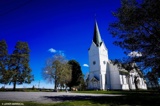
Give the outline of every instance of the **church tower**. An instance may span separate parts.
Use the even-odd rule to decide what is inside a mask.
[[[107,68],[108,56],[108,51],[102,39],[101,38],[101,37],[98,26],[97,21],[95,21],[94,31],[93,36],[92,44],[91,45],[88,52],[89,52],[89,59],[90,73],[89,80],[94,82],[92,83],[94,84],[90,84],[89,87],[91,89],[98,89],[105,90],[106,80],[106,72]]]

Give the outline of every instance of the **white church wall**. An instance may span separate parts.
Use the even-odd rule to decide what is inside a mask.
[[[135,90],[136,89],[134,81],[136,75],[137,77],[138,75],[138,81],[139,79],[138,85],[138,89],[142,89],[146,90],[147,88],[146,83],[145,83],[143,78],[141,78],[136,70],[132,70],[130,73],[130,82],[132,82],[132,84],[130,84],[130,89]]]
[[[127,79],[125,75],[122,76],[123,80],[123,84],[127,84]]]
[[[90,80],[95,77],[99,80],[100,80],[99,72],[97,71],[92,71],[94,72],[90,72],[89,80],[90,78]]]
[[[94,75],[97,79],[98,78],[99,81],[100,79],[99,72],[98,71],[100,70],[96,71],[95,70]]]
[[[101,78],[100,84],[100,88],[101,90],[105,90],[105,89],[106,85],[105,87],[106,81],[105,83],[106,80],[105,79],[106,75],[104,74],[100,74],[100,80]]]
[[[133,76],[130,76],[129,79],[129,88],[131,89],[135,89]]]
[[[124,76],[120,75],[120,83],[122,86],[123,82],[123,77]]]
[[[127,75],[122,75],[123,84],[122,85],[122,89],[125,90],[129,90],[129,87]]]
[[[123,91],[124,90],[129,90],[129,82],[127,76],[128,75],[119,75],[120,77],[120,83]]]
[[[94,71],[90,71],[89,76],[89,82],[88,89],[100,89],[100,79],[99,73],[100,75],[99,70],[92,70]],[[90,81],[95,77],[97,78],[98,81],[99,79],[99,82],[94,82]]]
[[[99,49],[99,56],[100,60],[101,70],[106,72],[106,69],[107,65],[106,65],[108,61],[108,52],[103,42],[101,46]]]
[[[98,49],[93,42],[92,44],[89,51],[89,61],[90,71],[99,71],[100,67],[98,64],[100,64],[99,61],[99,56],[98,58],[99,52],[98,54]]]
[[[130,80],[131,84],[130,82],[130,88],[131,90],[135,90],[136,89],[134,81],[134,77],[138,74],[133,71],[132,71],[128,74],[130,74]]]
[[[93,78],[93,73],[90,72],[89,75],[88,88],[88,89],[92,89],[93,87],[91,82],[91,78]]]
[[[109,62],[107,62],[107,66],[106,75],[106,89],[111,89],[111,83],[110,76],[110,72],[109,69],[110,71],[109,66]]]
[[[104,43],[103,42],[100,48],[99,46],[99,55],[100,63],[101,71],[106,72],[107,65],[108,59],[108,50],[106,48]]]
[[[96,73],[94,72],[90,72],[89,77],[88,89],[99,89],[100,88],[99,84],[100,85],[99,81],[97,82],[90,81],[94,78],[94,77]]]
[[[99,89],[99,82],[90,82],[89,86],[87,87],[90,89],[95,89],[95,90]]]
[[[146,91],[147,88],[146,83],[145,83],[143,78],[139,78],[138,88],[141,89],[145,89]]]
[[[118,68],[116,65],[110,64],[109,65],[110,77],[110,81],[111,89],[121,89],[120,78]]]
[[[129,90],[129,88],[128,84],[122,84],[122,90]]]
[[[106,82],[106,69],[107,71],[106,67],[107,69],[108,56],[108,52],[106,48],[104,43],[102,43],[102,45],[98,48],[99,50],[99,59],[100,65],[99,63],[100,69],[100,73],[101,83],[100,84],[101,88],[99,89],[105,90],[106,88],[106,84],[105,86]]]

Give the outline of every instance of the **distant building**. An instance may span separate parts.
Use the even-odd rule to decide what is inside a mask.
[[[89,65],[90,69],[87,80],[87,85],[88,89],[95,89],[108,90],[106,89],[115,90],[127,90],[132,89],[132,90],[136,89],[135,82],[136,79],[137,83],[138,84],[136,84],[139,89],[147,89],[147,87],[142,75],[143,74],[139,71],[136,71],[135,69],[127,71],[128,70],[120,69],[117,65],[113,65],[113,63],[109,60],[108,55],[108,50],[105,45],[105,44],[101,38],[101,37],[96,20],[95,22],[94,33],[92,42],[91,46],[88,51],[89,53]],[[133,65],[135,65],[134,63]]]

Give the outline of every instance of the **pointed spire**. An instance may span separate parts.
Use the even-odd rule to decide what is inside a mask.
[[[101,46],[102,42],[102,41],[99,30],[98,25],[96,20],[95,19],[95,23],[94,32],[93,41],[96,45],[97,47]]]

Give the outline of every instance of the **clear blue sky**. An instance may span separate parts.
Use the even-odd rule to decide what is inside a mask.
[[[109,59],[122,58],[124,55],[122,49],[113,45],[114,38],[109,33],[108,29],[109,23],[113,22],[116,19],[113,17],[111,12],[116,10],[120,5],[120,0],[0,0],[0,40],[5,39],[8,45],[8,50],[10,54],[13,52],[15,45],[17,41],[23,41],[28,42],[31,51],[30,54],[30,66],[32,70],[32,74],[34,75],[35,80],[32,84],[36,84],[41,80],[41,87],[45,87],[47,86],[43,79],[41,73],[44,66],[47,58],[52,57],[55,53],[48,52],[52,47],[56,52],[60,52],[64,54],[68,60],[74,59],[80,63],[83,73],[85,74],[89,72],[89,68],[82,65],[88,64],[88,49],[92,43],[95,15],[96,13],[96,20],[97,20],[101,36],[105,43],[109,51]]]

